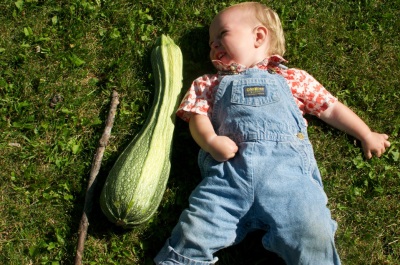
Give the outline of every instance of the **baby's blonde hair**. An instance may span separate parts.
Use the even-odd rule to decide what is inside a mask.
[[[267,51],[268,55],[279,55],[283,56],[285,52],[285,39],[283,30],[282,25],[280,19],[278,15],[275,11],[263,4],[256,2],[245,2],[233,5],[223,10],[222,12],[231,8],[237,7],[241,8],[246,9],[254,14],[257,20],[265,26],[268,30],[270,45]]]

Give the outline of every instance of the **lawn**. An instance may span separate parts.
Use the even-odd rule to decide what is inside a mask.
[[[176,120],[171,174],[163,200],[157,213],[149,222],[129,230],[119,228],[107,221],[98,204],[99,193],[110,169],[121,152],[143,126],[152,103],[154,86],[150,61],[150,53],[156,37],[168,33],[181,48],[184,58],[184,93],[195,76],[214,71],[208,60],[208,25],[216,12],[236,1],[153,0],[141,1],[115,0],[3,0],[0,4],[0,180],[0,264],[73,264],[85,194],[93,157],[103,130],[113,90],[119,92],[120,100],[110,142],[106,149],[98,178],[83,259],[84,264],[152,264],[152,259],[169,235],[187,201],[189,195],[200,179],[196,160],[198,148],[189,135],[187,123]],[[310,135],[321,171],[333,216],[340,223],[335,240],[344,265],[400,264],[400,147],[398,137],[400,126],[400,0],[323,1],[305,0],[263,1],[280,14],[286,34],[288,66],[305,69],[368,123],[373,130],[389,134],[393,146],[380,158],[365,161],[358,142],[350,136],[329,127],[313,117],[308,117]],[[256,233],[248,237],[243,243],[219,252],[220,264],[242,265],[265,264],[282,264],[276,256],[261,249],[260,234]]]

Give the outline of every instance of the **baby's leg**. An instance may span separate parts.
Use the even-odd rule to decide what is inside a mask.
[[[268,173],[258,181],[255,206],[257,213],[265,218],[264,222],[270,227],[263,240],[263,244],[266,248],[279,254],[287,264],[316,265],[339,265],[340,261],[334,243],[334,235],[336,228],[336,223],[331,218],[330,210],[326,206],[327,198],[322,186],[321,178],[310,146],[304,145],[280,144],[279,148],[274,150],[274,156],[269,156],[269,164],[274,165]],[[274,159],[278,157],[285,157],[288,159]],[[260,168],[260,172],[266,169]]]
[[[174,229],[170,238],[155,259],[156,263],[165,265],[174,264],[193,264],[200,265],[213,264],[218,260],[214,256],[215,252],[223,248],[228,247],[244,237],[244,231],[239,231],[238,226],[239,220],[244,216],[250,207],[250,203],[246,198],[248,186],[243,179],[237,180],[241,177],[235,174],[229,163],[213,163],[208,171],[209,176],[205,177],[196,189],[192,193],[189,200],[190,206],[181,215],[178,223]],[[225,174],[222,172],[231,172]]]
[[[322,205],[318,207],[319,202],[317,197],[309,197],[305,194],[299,198],[296,194],[291,194],[293,201],[286,201],[286,213],[282,211],[276,211],[272,214],[273,222],[263,239],[263,244],[266,249],[276,252],[285,260],[287,264],[312,265],[316,264],[321,265],[339,265],[340,261],[335,247],[334,238],[334,234],[336,230],[336,223],[331,218],[329,210]]]

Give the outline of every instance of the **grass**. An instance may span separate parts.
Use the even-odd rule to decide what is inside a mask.
[[[207,26],[216,12],[234,1],[153,0],[149,1],[61,0],[4,0],[0,5],[0,194],[0,264],[72,264],[74,259],[78,229],[91,162],[104,126],[112,89],[118,89],[121,99],[115,123],[99,175],[98,194],[110,168],[120,153],[142,126],[152,101],[153,83],[149,55],[155,38],[163,33],[168,34],[180,45],[184,55],[184,91],[195,77],[213,70],[208,61]],[[399,161],[400,95],[399,91],[400,61],[400,2],[396,0],[337,1],[333,4],[325,1],[289,0],[285,1],[264,1],[280,14],[286,34],[289,66],[305,69],[363,118],[374,130],[389,133],[393,145],[382,158],[365,161],[357,141],[345,134],[330,128],[313,117],[309,117],[309,130],[322,173],[333,216],[339,223],[336,242],[344,264],[400,264],[400,170]],[[192,190],[200,178],[196,163],[197,147],[188,133],[187,124],[177,120],[171,177],[163,200],[158,212],[150,222],[128,231],[120,230],[106,220],[99,208],[96,196],[84,256],[84,264],[149,264],[170,233]],[[253,234],[243,244],[219,252],[220,264],[282,264],[274,255],[263,250],[259,241],[260,234]]]

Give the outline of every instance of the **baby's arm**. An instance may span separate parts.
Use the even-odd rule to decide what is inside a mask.
[[[327,123],[338,129],[343,131],[355,137],[361,141],[362,147],[366,158],[370,159],[374,153],[379,158],[391,144],[388,140],[388,135],[372,132],[369,127],[365,124],[363,120],[359,117],[350,109],[340,102],[336,102],[321,114],[320,118]]]
[[[203,115],[199,114],[192,114],[189,123],[189,127],[193,138],[196,142],[204,151],[209,152],[214,159],[220,162],[222,162],[234,157],[238,149],[236,143],[229,138],[225,136],[218,136],[215,132],[210,120],[208,116]]]

